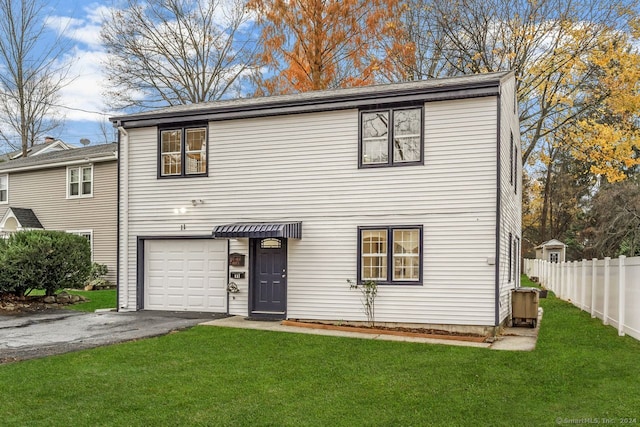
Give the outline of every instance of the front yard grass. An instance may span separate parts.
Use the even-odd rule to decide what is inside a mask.
[[[98,309],[107,309],[116,307],[116,290],[112,289],[88,291],[73,289],[66,289],[56,292],[67,292],[70,294],[80,295],[85,297],[91,301],[81,303],[68,305],[64,308],[77,311],[92,312]],[[29,295],[34,296],[45,295],[45,290],[33,290]]]
[[[116,289],[107,289],[105,290],[84,291],[78,290],[69,290],[68,292],[71,294],[81,295],[89,299],[90,301],[83,303],[69,305],[65,307],[72,310],[88,312],[92,312],[98,309],[107,309],[116,307]]]
[[[535,352],[507,352],[474,348],[342,338],[201,326],[170,335],[74,353],[0,366],[0,419],[4,425],[92,425],[313,426],[350,426],[369,425],[392,426],[453,425],[552,425],[583,419],[603,420],[640,419],[640,342],[628,337],[618,337],[616,331],[569,304],[552,297],[540,301],[545,311]]]

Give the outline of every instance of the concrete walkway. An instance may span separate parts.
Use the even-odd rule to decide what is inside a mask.
[[[236,316],[208,321],[200,324],[209,326],[239,328],[295,333],[369,339],[410,342],[486,348],[497,350],[522,351],[531,351],[535,349],[537,338],[542,316],[542,310],[540,307],[536,328],[518,327],[508,327],[492,342],[481,343],[443,339],[415,337],[400,336],[320,329],[283,325],[278,321],[263,321],[247,320],[241,316]]]

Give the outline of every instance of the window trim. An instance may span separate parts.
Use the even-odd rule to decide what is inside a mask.
[[[157,179],[179,179],[188,178],[209,177],[209,148],[210,144],[209,137],[209,124],[206,122],[199,122],[180,125],[173,125],[158,127],[157,136]],[[187,174],[185,166],[186,152],[186,133],[188,129],[196,129],[202,127],[205,131],[205,137],[206,149],[205,153],[206,157],[206,171],[203,173],[197,173]],[[180,152],[180,156],[181,173],[173,175],[162,175],[162,133],[167,131],[181,131]]]
[[[9,204],[9,174],[4,174],[0,175],[0,181],[3,177],[6,178],[6,200],[2,201],[3,200],[0,200],[0,204],[2,205]]]
[[[66,198],[71,199],[90,198],[94,197],[94,167],[93,163],[88,163],[90,164],[86,164],[71,166],[67,166],[66,171]],[[82,185],[83,183],[82,178],[83,174],[82,173],[83,169],[89,167],[91,170],[91,192],[86,194],[82,193]],[[70,189],[70,176],[71,170],[78,170],[79,177],[78,188],[79,195],[72,195]]]
[[[513,263],[513,250],[514,246],[513,239],[513,235],[510,231],[509,236],[509,240],[508,261],[508,282],[512,282],[513,274],[512,268],[514,264]]]
[[[514,141],[513,132],[511,132],[510,137],[510,184],[514,185],[514,164],[515,160],[514,149]]]
[[[417,104],[405,104],[359,110],[358,118],[358,169],[376,168],[395,167],[424,165],[424,132],[425,122],[424,103]],[[420,154],[420,159],[416,161],[406,162],[395,162],[393,157],[394,119],[396,111],[410,110],[413,109],[420,109],[420,134],[419,138]],[[388,112],[390,119],[387,141],[388,159],[386,163],[380,163],[368,164],[363,162],[363,135],[362,128],[363,124],[362,120],[363,114],[375,113],[378,112]]]
[[[362,283],[362,232],[369,230],[386,230],[387,236],[387,280],[381,281],[376,281],[377,285],[408,286],[423,286],[424,254],[424,234],[423,225],[386,225],[384,226],[358,226],[357,231],[357,283]],[[398,230],[418,230],[419,236],[419,269],[418,280],[414,281],[400,280],[393,280],[393,272],[394,268],[393,259],[394,255],[393,248],[393,232]]]

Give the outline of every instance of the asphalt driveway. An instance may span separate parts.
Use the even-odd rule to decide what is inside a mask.
[[[163,335],[175,330],[183,329],[226,316],[212,313],[164,312],[116,312],[84,313],[67,310],[49,310],[45,312],[14,315],[0,315],[0,363],[36,358],[155,336]]]

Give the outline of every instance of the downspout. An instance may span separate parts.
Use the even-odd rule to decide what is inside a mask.
[[[501,289],[500,274],[501,254],[500,249],[501,227],[501,141],[501,91],[502,87],[501,86],[497,98],[497,138],[496,142],[497,154],[497,177],[496,200],[496,218],[495,265],[495,332],[500,325],[500,293]]]
[[[122,208],[121,214],[122,226],[121,232],[117,237],[121,245],[124,241],[122,255],[122,264],[125,272],[123,280],[118,281],[121,286],[117,287],[122,289],[122,294],[124,294],[124,304],[119,305],[119,309],[129,310],[129,277],[128,273],[129,265],[129,248],[128,246],[129,238],[129,158],[128,153],[129,137],[128,133],[122,126],[118,126],[120,143],[119,145],[120,155],[120,173],[122,188],[120,195],[120,200]],[[124,235],[124,240],[119,237]]]

